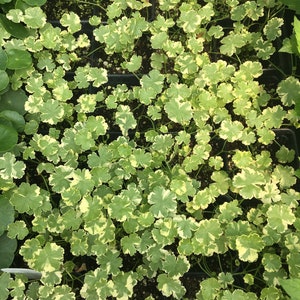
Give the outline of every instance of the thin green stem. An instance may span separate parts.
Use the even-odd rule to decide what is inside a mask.
[[[83,4],[87,4],[96,6],[98,7],[105,12],[106,12],[106,9],[102,6],[100,4],[87,1],[85,1],[77,0],[77,3]]]

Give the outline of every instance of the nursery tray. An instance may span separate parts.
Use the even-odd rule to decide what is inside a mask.
[[[99,1],[97,4],[97,0],[93,5],[92,1],[86,3],[86,7],[82,8],[74,1],[67,0],[63,0],[60,4],[59,8],[57,8],[57,2],[53,2],[54,6],[48,0],[43,9],[45,11],[49,21],[55,21],[61,18],[62,14],[65,12],[73,12],[79,15],[82,21],[86,21],[94,15],[100,16],[103,23],[107,23],[107,18],[106,13],[103,13],[106,8],[106,4],[110,4],[110,1],[102,2],[103,8],[99,7]],[[153,5],[148,7],[141,10],[141,14],[145,19],[149,21],[153,21],[155,17],[155,12],[157,3],[157,0],[148,0]],[[130,7],[122,14],[126,15],[130,14]]]
[[[108,74],[108,80],[107,85],[110,86],[115,86],[119,84],[124,84],[128,86],[129,87],[131,87],[140,85],[140,77],[134,74]]]

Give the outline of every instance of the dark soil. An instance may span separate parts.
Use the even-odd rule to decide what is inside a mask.
[[[89,4],[83,3],[85,1],[71,0],[59,0],[57,1],[47,1],[45,5],[44,4],[43,9],[46,14],[49,21],[56,21],[60,19],[64,13],[69,12],[73,12],[77,14],[81,19],[82,20],[88,20],[91,16],[95,14],[99,14],[99,10],[100,10],[99,6],[97,6],[97,2],[100,3],[96,0],[88,0]],[[93,3],[96,5],[91,5],[91,3]]]

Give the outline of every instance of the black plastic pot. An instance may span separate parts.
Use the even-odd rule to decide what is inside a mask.
[[[129,87],[137,86],[140,85],[140,77],[134,74],[108,74],[108,81],[107,85],[111,86],[115,86],[119,84],[124,84],[128,86]]]
[[[284,74],[278,70],[274,68],[263,69],[263,73],[257,80],[260,84],[264,85],[267,90],[274,89],[276,89],[278,84],[280,83],[280,81],[284,79]]]

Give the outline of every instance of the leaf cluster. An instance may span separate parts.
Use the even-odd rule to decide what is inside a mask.
[[[6,268],[13,262],[18,240],[17,252],[29,268],[41,273],[41,282],[30,281],[20,274],[10,278],[6,272],[0,275],[3,294],[33,299],[66,298],[103,299],[110,298],[131,299],[145,279],[154,281],[160,296],[184,299],[190,287],[183,284],[185,275],[193,270],[205,274],[193,296],[197,299],[280,299],[293,292],[294,279],[299,277],[299,227],[298,153],[291,140],[282,138],[283,133],[293,136],[292,131],[281,131],[286,125],[299,127],[297,108],[300,85],[297,76],[287,73],[273,89],[261,82],[266,66],[272,65],[283,20],[280,13],[284,6],[276,1],[193,1],[163,0],[158,2],[154,19],[150,23],[145,13],[150,1],[113,1],[104,8],[105,18],[92,16],[89,21],[90,32],[83,32],[86,25],[75,12],[64,12],[58,23],[48,22],[46,13],[41,6],[45,1],[33,1],[34,5],[28,6],[30,1],[0,1],[3,12],[0,59],[1,94],[0,103],[0,128],[4,127],[11,132],[6,135],[0,133],[2,152],[0,159],[0,214],[0,242],[5,246],[0,261],[1,268]],[[100,50],[109,57],[120,58],[115,64],[137,79],[139,85],[111,84],[112,75],[106,63],[93,58]],[[145,57],[135,52],[137,44],[146,37],[151,54]],[[12,24],[27,31],[26,35],[11,33]],[[150,70],[144,74],[139,74],[147,57]]]

